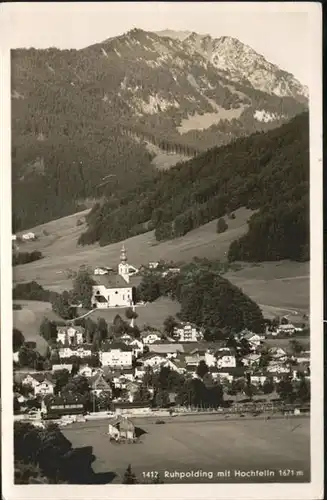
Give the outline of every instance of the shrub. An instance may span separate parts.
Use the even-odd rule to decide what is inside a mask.
[[[217,233],[219,234],[224,232],[228,229],[228,225],[224,219],[222,218],[220,218],[217,222]]]

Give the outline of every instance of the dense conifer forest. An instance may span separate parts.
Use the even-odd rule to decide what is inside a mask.
[[[232,244],[229,251],[229,260],[257,261],[289,259],[305,261],[309,259],[309,142],[308,113],[303,113],[281,127],[264,133],[256,133],[249,137],[236,140],[228,145],[210,150],[165,172],[158,172],[153,180],[146,182],[141,181],[122,198],[113,193],[104,203],[95,205],[88,217],[88,229],[80,238],[79,243],[83,245],[98,241],[102,246],[153,229],[157,240],[171,239],[185,234],[195,228],[244,206],[257,212],[249,220],[249,230],[247,234]]]

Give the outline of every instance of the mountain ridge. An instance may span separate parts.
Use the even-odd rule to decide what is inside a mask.
[[[189,44],[137,29],[80,50],[62,50],[50,48],[45,50],[25,49],[12,51],[12,170],[14,226],[18,230],[81,210],[85,199],[109,196],[123,197],[140,177],[151,181],[156,174],[156,148],[147,148],[146,141],[170,154],[190,156],[214,147],[226,144],[237,138],[278,127],[306,109],[307,103],[290,96],[280,97],[254,88],[249,81],[240,81],[219,70]],[[114,177],[104,186],[103,178],[110,174]]]

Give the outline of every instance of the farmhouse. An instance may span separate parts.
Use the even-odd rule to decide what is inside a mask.
[[[132,422],[126,417],[121,416],[117,416],[109,422],[108,431],[108,435],[113,438],[118,439],[120,438],[131,439],[131,440],[135,438],[135,428]]]
[[[63,345],[73,345],[82,344],[84,339],[83,340],[85,329],[80,326],[58,326],[57,329],[57,342]]]
[[[295,327],[293,324],[280,324],[277,329],[277,334],[293,335],[297,329]]]
[[[36,238],[35,233],[31,232],[27,232],[29,233],[25,233],[21,236],[22,240],[28,241],[29,240],[34,240]]]
[[[93,284],[91,302],[93,308],[99,308],[103,309],[107,308],[124,307],[128,307],[133,305],[134,301],[133,297],[135,293],[135,289],[130,281],[130,267],[127,261],[127,257],[125,248],[123,245],[121,252],[117,275],[115,273],[96,276],[96,285]]]
[[[102,366],[109,366],[113,368],[130,368],[132,365],[132,358],[133,360],[132,351],[132,347],[126,345],[122,343],[106,343],[99,352],[99,358]]]
[[[157,333],[153,332],[152,333],[147,331],[141,333],[141,339],[144,344],[152,344],[161,340],[161,338]]]

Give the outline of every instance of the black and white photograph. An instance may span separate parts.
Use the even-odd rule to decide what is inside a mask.
[[[323,498],[322,351],[322,249],[321,6],[317,3],[156,2],[60,3],[4,4],[0,13],[3,38],[2,123],[1,208],[1,242],[2,434],[3,476],[8,494],[3,498],[46,498],[62,486],[61,498],[69,498],[72,485],[83,499],[100,487],[101,497],[162,498],[205,498],[246,498]]]

